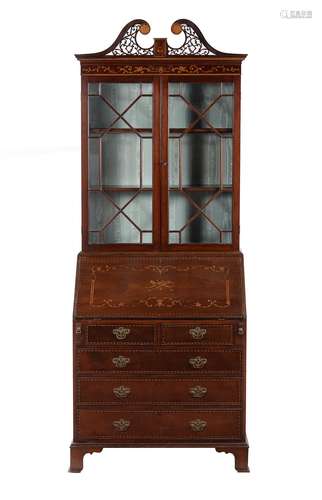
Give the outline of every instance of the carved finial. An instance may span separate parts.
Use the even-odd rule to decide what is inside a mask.
[[[140,25],[139,31],[143,34],[144,34],[144,35],[149,33],[150,31],[150,25],[146,22],[144,22],[144,23]]]
[[[171,29],[172,33],[175,34],[180,34],[182,32],[182,28],[179,22],[177,21],[176,21],[172,24]]]

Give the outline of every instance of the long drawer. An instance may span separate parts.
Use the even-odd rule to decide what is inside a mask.
[[[238,409],[198,410],[169,410],[159,411],[155,410],[145,411],[120,411],[97,409],[80,409],[78,411],[77,426],[78,440],[111,440],[117,441],[129,439],[140,439],[144,440],[153,439],[184,439],[188,440],[199,439],[241,439],[241,413]]]
[[[195,350],[191,349],[169,350],[99,350],[79,349],[78,354],[78,372],[102,372],[106,371],[133,372],[149,372],[153,371],[174,372],[172,373],[189,371],[198,372],[213,372],[239,375],[241,371],[241,351],[225,349],[219,350]]]
[[[142,379],[110,378],[104,379],[96,377],[94,378],[80,378],[78,382],[78,400],[80,404],[119,404],[126,403],[130,404],[145,403],[157,403],[161,404],[170,403],[178,403],[236,405],[240,405],[240,380],[236,379],[198,379],[194,378],[186,379],[175,378],[167,379]]]

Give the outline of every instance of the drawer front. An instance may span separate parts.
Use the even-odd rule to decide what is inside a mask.
[[[99,371],[140,372],[162,371],[171,372],[219,372],[239,375],[241,371],[241,351],[233,350],[182,350],[163,350],[159,351],[147,350],[97,350],[79,349],[78,354],[78,371],[83,372]]]
[[[233,345],[233,338],[234,324],[202,324],[197,324],[161,325],[161,342],[164,344],[197,343],[205,343],[221,345]]]
[[[123,325],[114,324],[112,325],[87,325],[87,343],[92,344],[154,344],[154,336],[155,330],[153,325],[131,325],[121,324]]]
[[[78,416],[77,432],[79,440],[88,440],[111,439],[116,441],[130,439],[184,439],[188,440],[217,439],[241,439],[240,411],[236,409],[227,410],[221,409],[215,410],[151,411],[121,411],[94,409],[80,409]]]
[[[152,403],[167,404],[165,403],[204,404],[240,405],[240,381],[237,379],[220,379],[216,380],[198,379],[150,379],[112,379],[88,378],[79,380],[78,395],[80,404],[125,404]]]

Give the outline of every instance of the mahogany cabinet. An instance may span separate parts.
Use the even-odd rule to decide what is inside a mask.
[[[125,26],[116,40],[109,48],[101,52],[76,56],[81,65],[82,93],[82,251],[78,257],[76,279],[73,328],[74,426],[70,472],[82,471],[84,454],[100,451],[106,447],[154,446],[163,447],[209,447],[234,454],[236,470],[248,472],[248,446],[245,428],[246,354],[246,317],[243,260],[239,247],[239,158],[240,136],[240,86],[241,64],[246,55],[223,53],[210,46],[197,26],[182,18],[172,24],[172,32],[184,40],[174,48],[164,39],[157,38],[149,48],[142,38],[151,30],[146,20],[134,20]]]

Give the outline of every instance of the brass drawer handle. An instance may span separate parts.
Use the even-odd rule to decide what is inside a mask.
[[[197,357],[189,359],[189,362],[193,367],[194,368],[198,369],[203,367],[205,366],[207,362],[207,358],[203,358],[199,356],[197,356]]]
[[[237,331],[238,336],[239,335],[243,335],[244,333],[244,328],[243,327],[239,327]]]
[[[129,335],[130,331],[130,329],[129,328],[119,327],[117,328],[115,328],[112,330],[113,336],[114,334],[117,340],[122,340],[126,339],[127,335]]]
[[[113,425],[117,430],[122,432],[128,430],[128,429],[130,425],[130,421],[126,420],[122,418],[121,419],[114,421],[113,420]]]
[[[207,422],[200,419],[195,419],[197,420],[190,421],[190,425],[193,431],[198,432],[202,431],[206,428],[207,424]]]
[[[204,397],[207,393],[207,388],[199,385],[196,386],[191,388],[190,389],[189,391],[192,396],[192,397],[196,398],[200,398]]]
[[[201,328],[198,326],[189,330],[189,333],[193,339],[197,339],[195,340],[201,339],[206,335],[207,331],[205,328]]]
[[[130,358],[125,357],[120,355],[121,356],[115,357],[112,360],[112,361],[114,365],[118,368],[122,368],[126,366],[129,362],[130,364]]]
[[[131,389],[128,387],[126,387],[122,385],[118,387],[115,387],[113,390],[114,395],[119,398],[125,398],[131,393]]]

